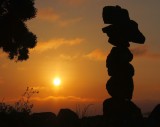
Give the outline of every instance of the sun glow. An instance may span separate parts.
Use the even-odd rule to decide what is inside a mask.
[[[56,86],[60,86],[61,82],[61,79],[58,77],[57,77],[53,79],[53,85]]]

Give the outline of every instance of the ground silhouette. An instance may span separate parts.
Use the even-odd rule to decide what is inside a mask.
[[[108,113],[110,117],[106,119],[107,118],[103,116],[106,114],[102,115],[90,116],[87,117],[79,118],[77,114],[73,111],[69,109],[61,109],[57,115],[55,113],[49,112],[41,112],[37,113],[27,114],[23,112],[13,112],[8,114],[4,112],[0,112],[0,127],[160,127],[160,105],[157,105],[153,110],[148,117],[137,116],[137,114],[140,114],[140,109],[133,103],[132,102],[125,104],[123,103],[127,103],[124,101],[118,102],[111,99],[107,101],[108,105],[112,105],[114,107],[112,108],[109,106],[107,107],[110,108]],[[122,122],[125,117],[127,120],[125,126],[120,126],[123,124]],[[113,114],[111,113],[115,112],[118,114]],[[133,121],[134,118],[137,121]],[[112,125],[108,123],[111,123],[112,120]],[[113,119],[115,120],[116,118],[116,123]],[[114,101],[114,105],[112,101]]]

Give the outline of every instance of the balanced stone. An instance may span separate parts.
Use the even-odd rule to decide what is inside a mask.
[[[120,64],[116,63],[118,64],[114,63],[116,64],[110,64],[110,66],[108,66],[108,74],[109,76],[113,76],[116,77],[114,76],[119,77],[117,76],[122,77],[127,77],[125,78],[134,76],[134,68],[130,63]]]
[[[121,63],[126,63],[127,61],[127,63],[131,61],[133,59],[133,55],[128,48],[124,47],[113,47],[110,52],[110,53],[107,58],[107,64],[112,63],[113,62],[114,63],[118,63],[116,62]]]
[[[111,51],[106,60],[106,66],[108,70],[108,75],[112,77],[108,80],[106,84],[106,88],[108,92],[112,98],[108,99],[105,100],[103,104],[103,114],[105,118],[106,124],[107,127],[141,127],[143,126],[143,122],[142,115],[140,110],[134,103],[130,101],[132,98],[134,87],[132,76],[134,76],[134,67],[129,63],[133,60],[133,55],[128,48],[130,46],[129,42],[140,43],[138,44],[143,44],[145,40],[145,38],[138,28],[138,24],[134,21],[130,19],[129,15],[127,10],[122,8],[119,6],[107,6],[103,8],[103,15],[102,13],[104,23],[109,25],[103,28],[102,29],[103,32],[107,34],[109,38],[108,42],[114,46]]]
[[[103,20],[105,24],[112,24],[123,23],[129,20],[130,20],[128,12],[126,9],[123,9],[119,6],[105,6],[103,9],[103,14],[102,12],[103,18]]]
[[[143,125],[143,117],[141,111],[133,102],[126,100],[119,100],[112,98],[108,98],[110,99],[106,99],[103,103],[103,114],[106,122],[106,126],[108,127],[112,126],[113,127],[142,127]]]
[[[115,46],[123,46],[127,47],[129,46],[129,42],[131,42],[143,44],[145,40],[145,38],[141,32],[140,32],[138,28],[138,24],[134,21],[132,20],[128,20],[130,21],[120,24],[110,25],[102,29],[103,32],[107,34],[109,38],[108,42],[111,44]]]
[[[129,63],[133,58],[133,55],[128,48],[124,47],[113,47],[110,53],[107,58],[106,63],[106,67],[108,68],[108,72],[109,76],[119,76],[123,77],[121,76],[132,77],[134,74],[134,70],[133,66]]]
[[[127,76],[127,78],[123,77],[112,77],[107,81],[106,86],[106,88],[108,92],[113,98],[124,99],[130,100],[132,99],[133,89],[134,89],[133,80],[132,78],[128,78]]]

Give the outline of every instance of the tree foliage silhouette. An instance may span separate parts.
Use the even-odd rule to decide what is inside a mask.
[[[36,15],[36,9],[34,6],[34,0],[0,0],[0,48],[2,48],[2,50],[8,54],[9,59],[19,61],[27,60],[29,57],[29,48],[31,48],[35,47],[37,42],[37,38],[36,35],[31,32],[30,32],[25,23],[26,21],[31,19],[35,17]]]

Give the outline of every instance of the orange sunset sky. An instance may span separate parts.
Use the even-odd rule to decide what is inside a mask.
[[[40,91],[40,93],[30,98],[34,105],[33,112],[50,111],[57,113],[60,108],[70,108],[75,111],[77,105],[81,106],[81,108],[89,104],[93,104],[90,109],[90,113],[97,114],[102,114],[102,106],[103,100],[110,97],[105,88],[106,83],[109,78],[106,67],[105,68],[107,54],[109,53],[112,47],[108,42],[108,38],[106,34],[102,33],[101,28],[105,26],[102,19],[102,7],[109,5],[119,5],[123,8],[125,8],[129,11],[130,17],[138,23],[140,31],[145,35],[146,41],[144,45],[136,44],[131,43],[130,49],[134,55],[133,61],[131,62],[135,69],[134,84],[134,90],[133,101],[145,112],[152,110],[155,105],[160,102],[160,34],[160,6],[160,0],[77,0],[35,0],[35,6],[38,10],[36,18],[26,22],[30,30],[37,35],[38,39],[37,45],[34,49],[30,50],[30,57],[27,61],[21,62],[10,61],[2,51],[0,57],[0,99],[7,103],[13,103],[20,98],[20,97],[25,90],[27,86],[32,87]],[[61,78],[61,84],[58,88],[53,85],[53,79],[57,76]]]

